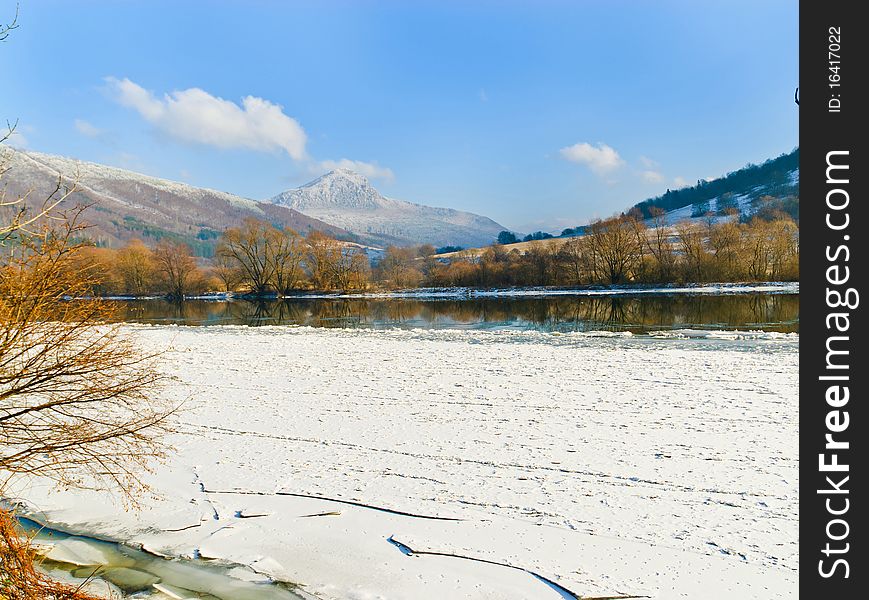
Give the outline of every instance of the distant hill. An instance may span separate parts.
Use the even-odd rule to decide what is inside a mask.
[[[710,215],[722,216],[735,210],[744,218],[765,211],[780,210],[798,220],[799,186],[799,148],[758,165],[750,164],[743,168],[711,181],[699,181],[695,186],[674,190],[668,190],[660,196],[643,201],[633,206],[646,218],[651,217],[656,208],[665,211],[670,222]]]
[[[699,220],[705,221],[738,218],[744,220],[757,216],[764,218],[773,218],[783,212],[799,222],[799,148],[791,152],[769,160],[759,165],[750,164],[743,168],[710,181],[699,181],[697,185],[676,190],[668,190],[660,196],[643,201],[626,210],[623,214],[638,213],[643,219],[650,220],[657,209],[662,210],[665,224],[672,225],[682,221]],[[540,241],[525,241],[505,245],[506,249],[524,252],[533,247],[546,247],[557,249],[569,238],[585,235],[588,226],[583,225],[565,229],[560,236]],[[441,253],[440,258],[447,260],[460,255],[479,255],[485,248],[471,248],[462,251]]]
[[[29,193],[28,201],[35,209],[54,188],[61,174],[68,185],[77,178],[77,191],[65,202],[68,207],[77,204],[92,204],[83,216],[93,226],[87,234],[100,245],[115,247],[137,237],[151,246],[164,238],[188,243],[199,256],[211,256],[221,231],[240,224],[244,218],[253,217],[305,233],[313,229],[324,231],[342,239],[354,240],[354,236],[343,229],[323,222],[285,206],[259,202],[226,193],[153,177],[125,170],[48,154],[3,149],[2,153],[10,153],[9,170],[3,177],[7,200]]]
[[[403,245],[430,244],[437,246],[477,246],[491,243],[505,227],[486,217],[448,208],[436,208],[384,197],[361,175],[347,169],[336,169],[298,188],[286,191],[270,199],[272,203],[292,209],[349,231],[370,243]]]
[[[153,177],[118,168],[53,155],[8,149],[1,150],[9,159],[9,170],[2,179],[7,199],[29,194],[28,203],[36,208],[62,176],[67,183],[77,179],[77,190],[65,204],[90,204],[84,218],[93,225],[88,234],[100,245],[116,247],[136,237],[152,245],[165,238],[188,243],[199,256],[211,256],[221,232],[242,222],[244,218],[254,217],[304,233],[317,229],[344,240],[378,246],[428,244],[470,248],[490,245],[505,228],[487,217],[447,208],[436,208],[383,197],[363,176],[343,168],[332,171],[301,187],[283,192],[263,203],[226,193]],[[798,220],[799,194],[799,148],[758,165],[751,165],[710,181],[699,181],[696,186],[673,190],[636,204],[632,209],[648,219],[657,208],[664,211],[668,224],[688,219],[724,218],[735,213],[741,218],[785,212]],[[584,226],[565,231],[564,237],[584,234]]]

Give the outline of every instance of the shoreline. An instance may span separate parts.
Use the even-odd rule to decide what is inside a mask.
[[[351,292],[302,291],[288,295],[271,294],[262,296],[234,293],[219,293],[188,296],[184,300],[241,301],[273,301],[319,299],[418,299],[422,300],[533,297],[577,296],[687,295],[799,294],[799,282],[738,282],[733,283],[682,284],[660,285],[646,284],[616,286],[540,287],[487,288],[460,287],[456,288],[419,288],[385,291]],[[118,295],[101,297],[106,300],[126,301],[147,300],[169,300],[164,296],[151,295],[137,296]]]
[[[251,600],[311,600],[310,596],[298,590],[293,582],[275,580],[243,564],[219,560],[211,562],[198,558],[156,553],[143,546],[137,547],[122,540],[103,537],[58,524],[44,522],[24,504],[0,500],[4,504],[12,506],[20,513],[16,517],[24,532],[31,536],[36,553],[48,562],[49,567],[42,567],[43,571],[60,579],[79,583],[75,574],[78,569],[95,569],[87,586],[98,594],[106,589],[123,597],[142,597],[150,591],[155,598],[161,597],[158,592],[208,594],[221,600],[236,600],[238,595]],[[112,569],[135,570],[135,578],[143,581],[136,586],[142,589],[124,591],[113,583]],[[152,584],[146,580],[159,579]]]

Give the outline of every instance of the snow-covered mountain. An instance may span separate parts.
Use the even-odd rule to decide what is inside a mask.
[[[28,202],[35,210],[55,188],[60,177],[68,187],[75,183],[75,193],[65,202],[66,208],[79,203],[89,205],[84,217],[92,226],[86,233],[101,245],[116,246],[137,237],[151,245],[164,238],[186,242],[199,254],[210,255],[221,231],[241,224],[245,218],[253,217],[305,233],[314,228],[345,239],[352,237],[348,232],[300,213],[288,207],[259,202],[227,193],[154,177],[114,167],[54,155],[4,148],[0,152],[9,168],[2,178],[7,200],[28,194]]]
[[[336,169],[298,188],[286,191],[270,199],[271,203],[291,208],[301,213],[337,226],[376,243],[410,244],[429,243],[438,246],[455,245],[469,247],[490,244],[505,227],[486,217],[447,208],[436,208],[384,197],[361,175],[347,169]]]

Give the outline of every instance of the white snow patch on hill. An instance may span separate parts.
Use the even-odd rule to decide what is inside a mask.
[[[142,208],[114,192],[112,182],[136,183],[181,196],[196,198],[208,196],[215,197],[236,206],[261,213],[261,209],[256,201],[217,190],[195,187],[187,184],[159,178],[122,169],[61,156],[29,151],[18,151],[13,154],[13,169],[16,160],[29,161],[31,165],[39,168],[43,173],[48,172],[55,178],[61,175],[67,183],[77,182],[78,187],[92,190],[121,204]]]
[[[719,215],[718,210],[722,199],[717,196],[709,198],[703,208],[705,213],[712,213],[711,217],[702,215],[694,216],[700,210],[697,203],[669,211],[664,214],[665,225],[671,226],[683,221],[707,222],[710,218],[713,222],[727,221],[731,219],[750,216],[758,210],[759,206],[754,200],[771,192],[766,186],[756,186],[742,194],[734,194],[730,200],[732,206],[738,210],[736,216]],[[789,186],[799,186],[799,169],[787,172],[787,180]],[[647,221],[651,223],[651,218]]]

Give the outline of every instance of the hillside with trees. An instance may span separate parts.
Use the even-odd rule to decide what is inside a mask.
[[[756,218],[742,223],[734,220],[679,223],[674,228],[660,218],[647,222],[630,214],[590,223],[584,235],[563,240],[543,240],[522,244],[522,250],[496,244],[477,252],[465,251],[440,260],[429,257],[421,259],[405,255],[400,266],[403,282],[388,275],[400,268],[393,263],[399,258],[388,249],[387,256],[394,257],[389,271],[379,268],[374,271],[380,286],[401,288],[407,280],[419,279],[425,286],[441,287],[572,286],[780,280],[797,280],[799,275],[799,231],[796,222],[785,214],[770,220]],[[407,270],[416,270],[418,275],[409,275]]]
[[[744,197],[750,207],[749,212],[765,210],[764,205],[773,202],[790,215],[794,220],[798,220],[798,207],[799,187],[798,183],[799,161],[799,147],[791,152],[766,161],[760,165],[748,164],[743,168],[712,180],[698,180],[696,185],[675,190],[668,189],[664,194],[646,200],[635,205],[632,210],[636,210],[645,218],[650,218],[660,211],[668,212],[690,206],[697,208],[692,216],[702,216],[710,207],[711,201],[716,200],[717,210],[722,213],[726,209],[724,205],[738,197]]]
[[[8,197],[21,197],[32,212],[41,208],[32,200],[46,198],[60,183],[63,189],[73,189],[58,208],[67,211],[78,205],[87,207],[82,216],[90,226],[86,235],[99,247],[117,248],[134,239],[139,239],[152,248],[162,241],[187,245],[196,256],[211,257],[223,231],[241,224],[245,218],[255,218],[305,233],[316,229],[342,239],[356,239],[346,231],[284,206],[257,202],[227,193],[148,176],[122,169],[41,153],[17,151],[4,147],[3,152],[8,169],[4,177],[5,191]]]

